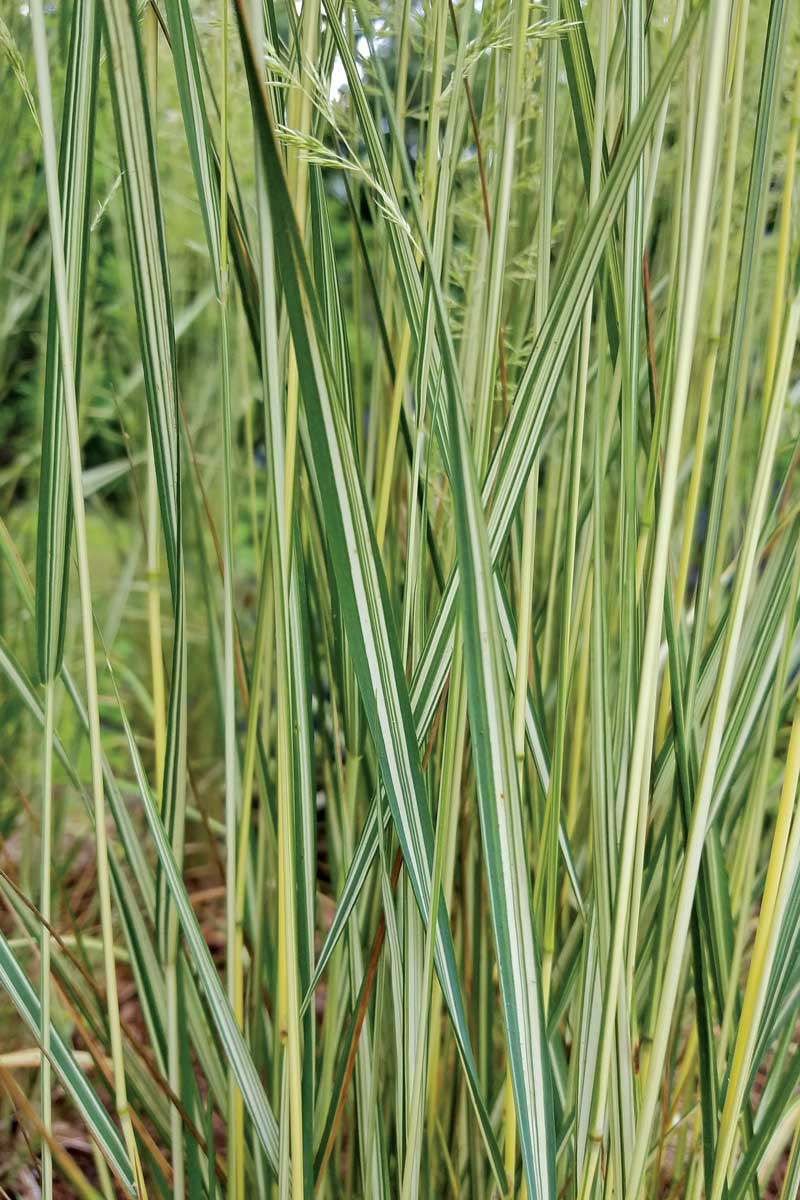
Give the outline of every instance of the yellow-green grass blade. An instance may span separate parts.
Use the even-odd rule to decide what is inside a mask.
[[[542,1000],[539,954],[534,935],[533,912],[511,726],[510,703],[492,575],[485,518],[453,363],[446,360],[452,452],[452,477],[458,541],[470,734],[476,770],[483,853],[488,878],[494,937],[517,1122],[529,1196],[544,1200],[556,1192],[554,1131],[549,1058]]]

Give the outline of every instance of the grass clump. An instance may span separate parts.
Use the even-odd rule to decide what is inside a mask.
[[[800,1181],[800,818],[798,457],[800,26],[789,0],[399,4],[32,0],[0,23],[7,136],[0,150],[2,520],[0,524],[2,853],[0,1084],[25,1140],[7,1146],[0,1185],[58,1195],[369,1197],[795,1197]]]

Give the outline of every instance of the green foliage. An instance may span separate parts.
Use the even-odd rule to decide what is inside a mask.
[[[435,2],[31,0],[0,20],[0,697],[1,1087],[25,1132],[0,1158],[0,1186],[14,1194],[32,1163],[43,1194],[227,1197],[699,1197],[793,1196],[800,1176],[800,814],[798,425],[800,26],[789,0]]]

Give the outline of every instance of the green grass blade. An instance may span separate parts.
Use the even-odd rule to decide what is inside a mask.
[[[510,696],[503,664],[501,638],[490,562],[487,529],[459,395],[449,371],[450,430],[453,437],[453,485],[459,551],[470,730],[476,768],[481,828],[504,1013],[504,1019],[518,1127],[529,1197],[552,1197],[555,1192],[555,1153],[549,1057],[543,1012],[538,948],[534,937],[532,900],[524,851],[522,817],[510,716]]]
[[[90,1086],[68,1047],[56,1029],[50,1028],[50,1054],[54,1068],[111,1167],[130,1196],[137,1193],[125,1146],[94,1089]],[[38,1041],[41,1021],[40,1003],[31,985],[15,957],[4,935],[0,934],[0,981],[20,1015]]]
[[[37,648],[40,677],[50,681],[58,672],[62,659],[66,621],[71,525],[68,461],[57,326],[55,284],[51,284],[48,320],[40,490],[38,510],[36,591]],[[59,180],[65,217],[64,238],[67,275],[67,288],[73,320],[73,340],[76,369],[76,392],[80,390],[79,376],[84,318],[97,76],[100,27],[95,4],[74,5],[60,151]]]

